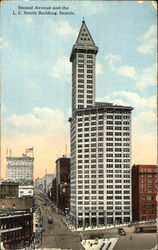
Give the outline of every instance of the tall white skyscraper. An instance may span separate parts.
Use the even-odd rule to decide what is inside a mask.
[[[95,81],[96,55],[98,50],[84,21],[83,22],[77,40],[72,49],[70,60],[72,63],[72,118],[70,118],[71,128],[71,186],[70,209],[71,218],[75,226],[83,226],[104,224],[104,225],[117,223],[130,222],[132,213],[131,208],[131,120],[131,115],[132,107],[116,105],[109,103],[101,103],[95,102]]]

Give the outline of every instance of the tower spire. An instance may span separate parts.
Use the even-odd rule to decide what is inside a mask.
[[[76,41],[76,45],[85,45],[85,44],[89,46],[95,46],[95,44],[91,35],[85,23],[85,20],[83,16],[82,24]]]

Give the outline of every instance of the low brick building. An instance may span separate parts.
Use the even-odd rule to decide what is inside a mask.
[[[0,199],[0,211],[3,210],[10,208],[8,209],[10,209],[23,210],[23,209],[25,210],[29,209],[33,207],[33,198],[28,198],[24,197],[26,198],[12,198]]]
[[[1,241],[5,249],[20,249],[30,245],[32,241],[33,237],[33,198],[7,198],[5,199],[0,199],[0,221],[1,237]]]
[[[146,220],[156,219],[156,209],[157,207],[156,196],[157,166],[155,165],[134,165],[132,168],[132,213],[133,221],[137,221]]]
[[[33,216],[32,212],[26,211],[24,210],[20,211],[10,210],[6,211],[0,212],[0,216],[1,234],[1,241],[5,249],[20,249],[30,245],[32,241],[33,233]]]
[[[18,196],[18,191],[19,183],[13,182],[1,181],[0,184],[0,199],[8,198],[12,197],[17,198]]]

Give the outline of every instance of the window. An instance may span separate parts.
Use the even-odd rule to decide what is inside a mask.
[[[84,69],[78,69],[79,74],[80,73],[84,73]]]
[[[109,200],[113,200],[113,196],[107,196],[108,201]]]
[[[91,88],[92,90],[92,85],[87,85],[87,88]]]
[[[78,54],[78,57],[83,58],[84,58],[84,54]]]
[[[91,98],[92,100],[92,95],[87,95],[87,98]]]
[[[92,78],[92,75],[87,75],[87,78]]]
[[[84,83],[84,80],[82,79],[78,79],[78,83]]]
[[[147,195],[147,200],[153,200],[153,199],[152,195]]]
[[[109,136],[113,136],[113,132],[107,132],[106,135]]]
[[[79,88],[84,88],[84,85],[78,85]]]
[[[107,124],[112,125],[113,123],[113,121],[107,121]]]
[[[107,119],[113,119],[113,115],[107,115]]]
[[[78,74],[78,78],[84,78],[84,74]]]
[[[113,130],[113,126],[107,126],[106,129],[109,130]]]
[[[92,80],[87,80],[87,83],[92,83]]]
[[[92,65],[87,65],[87,68],[92,68]],[[92,62],[92,61],[91,60],[91,62]]]
[[[115,115],[115,119],[121,119],[122,117],[123,116]]]
[[[78,62],[79,63],[84,63],[84,60],[79,59]]]
[[[80,68],[84,68],[84,64],[78,64],[79,69]]]

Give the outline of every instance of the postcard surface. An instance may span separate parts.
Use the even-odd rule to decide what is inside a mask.
[[[131,170],[133,165],[157,166],[157,146],[156,95],[157,91],[156,80],[156,22],[157,6],[155,1],[26,1],[1,1],[1,8],[1,165],[1,179],[10,179],[15,173],[9,171],[12,157],[30,157],[34,162],[33,179],[42,179],[36,191],[44,189],[44,196],[37,192],[38,200],[42,210],[39,225],[43,222],[45,233],[42,247],[59,247],[63,249],[67,246],[71,248],[69,239],[65,246],[60,237],[56,240],[56,245],[52,245],[46,236],[50,231],[54,237],[53,224],[59,233],[61,229],[59,225],[62,219],[70,228],[77,231],[79,227],[83,229],[100,225],[113,225],[131,222],[132,204],[123,200],[127,198],[131,199],[131,186],[125,185],[129,190],[107,190],[109,183],[117,188],[120,180],[122,186],[123,178],[131,179]],[[65,157],[71,158],[71,172],[69,176],[71,184],[70,217],[65,209],[67,217],[58,214],[55,224],[51,212],[52,206],[57,209],[52,201],[46,199],[52,195],[48,191],[53,189],[52,175],[54,177],[57,172],[58,159]],[[122,206],[117,199],[116,204],[120,211],[116,211],[115,218],[109,217],[114,211],[114,203],[105,199],[105,195],[113,200],[114,192],[121,192],[122,197],[116,194],[115,198],[123,201]],[[128,239],[127,248],[131,250],[135,243],[130,247],[129,242],[134,242],[132,232],[127,228]],[[63,182],[60,188],[65,195],[67,188],[67,182]],[[124,210],[129,208],[130,216],[118,217],[117,213],[128,216]],[[120,228],[117,233],[121,236],[127,234]],[[23,160],[16,159],[17,165],[24,164]],[[107,240],[107,244],[116,244],[117,240],[111,241]],[[91,191],[90,208],[87,201]],[[25,171],[19,178],[23,179],[24,175],[29,178]],[[129,118],[128,113],[132,114],[129,121],[122,120]],[[150,242],[155,244],[155,238],[151,238]],[[124,241],[119,241],[120,250]],[[51,187],[46,186],[47,181],[51,183]],[[73,240],[72,248],[77,249]],[[145,238],[142,244],[148,244]],[[85,240],[84,247],[88,249],[87,244]],[[136,228],[137,232],[145,229]],[[79,241],[83,240],[81,233]],[[103,190],[98,189],[102,184]],[[97,219],[92,216],[98,214]],[[97,186],[96,191],[91,189]],[[111,119],[110,112],[114,114]],[[79,189],[84,186],[84,191]],[[37,247],[39,242],[34,242]],[[16,205],[12,203],[14,210]],[[121,165],[123,170],[118,169]],[[4,210],[4,204],[1,200],[2,205]],[[148,246],[149,249],[155,246]],[[22,195],[24,190],[20,190]]]

